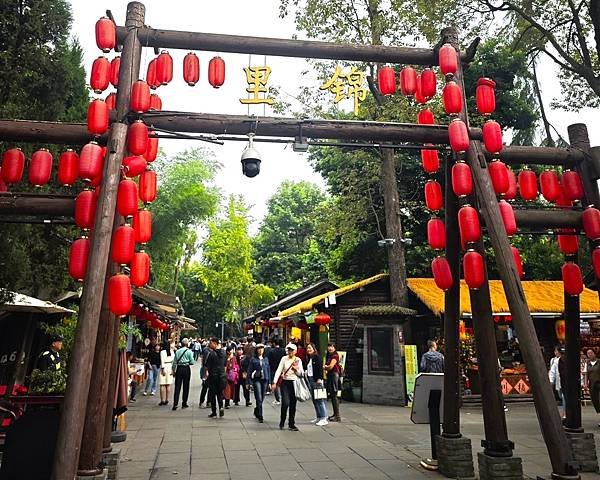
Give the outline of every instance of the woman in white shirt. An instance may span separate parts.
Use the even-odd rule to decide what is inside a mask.
[[[281,405],[281,413],[279,427],[282,431],[285,425],[286,416],[289,410],[288,426],[290,431],[299,431],[295,424],[295,417],[297,400],[295,394],[294,382],[303,375],[303,370],[302,363],[299,358],[295,356],[297,349],[296,345],[289,343],[286,347],[287,356],[282,357],[275,374],[272,386],[272,392],[277,387],[278,381],[281,377],[280,387],[282,400]]]
[[[166,405],[168,404],[168,400],[170,393],[170,388],[173,381],[172,363],[174,359],[175,347],[175,343],[168,344],[165,342],[163,349],[160,353],[161,365],[159,377],[160,393],[161,403],[160,401],[159,406]]]

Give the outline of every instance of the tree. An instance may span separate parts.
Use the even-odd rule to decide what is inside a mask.
[[[254,240],[254,256],[256,260],[255,273],[258,281],[270,285],[280,297],[305,284],[313,282],[327,275],[324,263],[324,256],[316,235],[319,220],[314,214],[325,200],[325,196],[317,186],[305,181],[298,182],[284,181],[268,202],[268,211]]]
[[[254,263],[252,256],[252,246],[248,231],[248,212],[242,198],[231,196],[223,216],[208,223],[208,235],[202,246],[202,263],[198,267],[195,273],[201,279],[210,295],[224,307],[224,317],[228,322],[233,322],[242,318],[252,309],[274,298],[273,290],[267,286],[256,282],[252,274]]]
[[[153,283],[157,288],[171,292],[176,291],[179,272],[197,251],[198,230],[205,221],[216,213],[219,197],[219,193],[213,182],[219,166],[209,151],[199,148],[195,148],[177,154],[168,158],[161,155],[154,164],[159,180],[159,193],[157,199],[150,207],[153,214],[153,238],[149,245],[149,250],[152,260]]]
[[[88,93],[82,59],[82,52],[77,42],[69,40],[72,17],[69,4],[63,0],[23,0],[17,1],[1,0],[0,5],[0,17],[2,21],[2,35],[0,39],[0,118],[17,118],[54,121],[85,121]],[[67,259],[69,244],[76,234],[76,229],[51,225],[2,224],[0,230],[0,301],[7,297],[7,291],[17,291],[44,298],[50,298],[69,288],[76,288],[67,273]],[[28,157],[38,145],[20,145]],[[61,191],[54,186],[44,187],[48,191]],[[60,147],[51,147],[55,159]],[[29,189],[27,185],[21,184],[15,187],[20,190]],[[9,149],[13,144],[3,146]]]

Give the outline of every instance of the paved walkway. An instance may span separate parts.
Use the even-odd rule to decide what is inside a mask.
[[[346,403],[341,405],[343,422],[339,424],[332,423],[322,428],[309,424],[314,412],[311,403],[298,404],[297,422],[300,432],[280,431],[278,427],[279,407],[271,406],[272,396],[268,396],[265,405],[265,424],[258,424],[252,416],[252,407],[239,406],[226,410],[224,419],[208,419],[209,410],[198,408],[199,387],[198,372],[194,369],[189,409],[173,411],[169,407],[158,407],[158,397],[140,395],[127,414],[127,441],[118,445],[122,450],[119,480],[162,480],[166,479],[189,480],[257,479],[330,480],[341,479],[364,480],[416,479],[443,478],[440,474],[424,471],[419,465],[420,458],[430,455],[428,426],[411,424],[409,409]],[[523,458],[524,471],[527,476],[550,475],[550,466],[532,406],[518,406],[511,407],[507,415],[510,437],[516,444],[515,454]],[[481,413],[479,409],[465,409],[462,413],[463,433],[471,438],[475,456],[483,433]],[[590,408],[584,408],[584,426],[587,431],[599,432],[596,416]],[[583,478],[599,478],[594,474],[585,474]],[[600,438],[597,434],[596,444],[600,446]]]

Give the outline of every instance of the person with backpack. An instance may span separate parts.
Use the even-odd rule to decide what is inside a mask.
[[[437,351],[437,342],[434,340],[428,340],[427,344],[428,348],[427,352],[423,354],[420,364],[421,372],[426,373],[444,373],[444,355]]]
[[[193,352],[188,347],[189,341],[186,337],[182,341],[182,347],[178,349],[175,353],[173,361],[173,368],[175,372],[175,380],[174,401],[172,410],[177,410],[180,392],[183,384],[182,409],[188,408],[188,401],[191,372],[191,365],[195,364]]]

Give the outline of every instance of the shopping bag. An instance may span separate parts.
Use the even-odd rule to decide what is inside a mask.
[[[315,401],[316,400],[327,399],[327,392],[325,388],[321,387],[316,387],[318,388],[314,388],[313,392]]]
[[[306,401],[311,399],[311,394],[305,379],[303,378],[299,378],[294,381],[294,385],[295,395],[298,400],[302,402]]]

